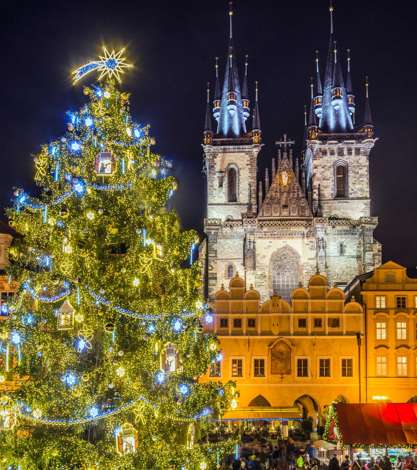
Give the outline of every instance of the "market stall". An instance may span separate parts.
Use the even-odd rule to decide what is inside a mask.
[[[352,457],[362,461],[381,456],[388,455],[393,458],[400,456],[413,456],[417,447],[417,403],[392,403],[358,404],[337,403],[331,406],[328,411],[324,437],[326,441],[337,443],[338,447],[346,449]]]

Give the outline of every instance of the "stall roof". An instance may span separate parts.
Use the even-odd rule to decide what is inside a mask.
[[[339,403],[335,405],[335,409],[337,416],[337,424],[343,444],[386,446],[417,445],[417,403],[389,403],[367,404],[351,404]]]

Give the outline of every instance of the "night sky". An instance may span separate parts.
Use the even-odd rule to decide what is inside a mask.
[[[71,69],[96,57],[103,42],[112,47],[127,46],[129,59],[137,66],[125,79],[123,87],[132,92],[131,111],[137,121],[151,124],[159,153],[173,160],[180,186],[175,202],[184,226],[201,229],[204,210],[201,139],[204,119],[205,82],[214,78],[214,56],[220,56],[222,74],[227,48],[227,2],[223,0],[167,1],[56,1],[21,1],[2,8],[0,19],[0,35],[3,52],[0,79],[0,119],[2,134],[0,178],[0,206],[9,205],[13,185],[32,190],[33,154],[41,145],[65,132],[65,111],[78,108],[85,100],[81,86],[73,87],[68,76]],[[335,28],[339,51],[351,48],[354,86],[358,104],[362,104],[364,75],[369,75],[372,110],[379,140],[371,155],[371,177],[372,211],[381,218],[375,236],[383,245],[384,260],[394,259],[410,268],[417,265],[417,138],[415,15],[395,2],[336,0]],[[237,0],[234,31],[235,44],[240,60],[248,53],[250,79],[260,81],[260,106],[265,146],[260,157],[261,172],[275,154],[274,141],[285,132],[296,140],[300,151],[303,137],[303,111],[309,95],[309,78],[314,70],[314,49],[319,48],[324,61],[329,35],[328,4],[326,0],[302,0],[290,2],[257,0]]]

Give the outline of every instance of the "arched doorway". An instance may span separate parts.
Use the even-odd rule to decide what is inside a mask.
[[[257,395],[254,399],[253,398],[249,404],[249,407],[271,407],[271,405],[267,399],[261,395]]]

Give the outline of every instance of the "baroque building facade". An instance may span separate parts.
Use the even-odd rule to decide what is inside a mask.
[[[222,287],[214,295],[211,304],[214,320],[205,330],[215,333],[219,340],[220,355],[201,380],[235,381],[239,397],[236,408],[228,411],[224,418],[235,420],[268,419],[289,420],[310,415],[316,424],[325,413],[327,406],[338,401],[350,403],[373,403],[384,401],[403,403],[417,400],[417,271],[413,276],[402,266],[390,261],[370,272],[359,276],[350,283],[345,292],[339,288],[330,286],[325,275],[315,274],[310,278],[305,288],[299,287],[292,291],[290,301],[274,295],[265,301],[261,300],[260,292],[246,287],[244,279],[237,274],[229,281],[227,289]]]
[[[263,146],[259,102],[259,90],[256,82],[253,105],[249,100],[248,63],[246,58],[243,80],[240,81],[236,54],[233,42],[233,7],[229,8],[229,43],[223,83],[221,85],[217,61],[213,102],[208,88],[203,146],[205,170],[207,182],[207,205],[204,226],[206,238],[201,250],[203,256],[207,291],[209,299],[237,273],[241,274],[247,286],[254,286],[264,300],[277,293],[289,301],[291,291],[300,284],[304,286],[315,272],[324,273],[332,285],[345,286],[357,275],[372,270],[381,263],[381,246],[374,238],[373,233],[378,221],[371,216],[369,182],[369,155],[376,141],[369,102],[368,83],[366,89],[364,117],[360,125],[356,124],[356,109],[350,70],[350,55],[347,60],[347,71],[343,73],[333,30],[333,7],[329,7],[331,24],[328,54],[323,78],[316,57],[316,77],[311,86],[311,105],[306,121],[304,149],[300,157],[294,156],[294,143],[285,135],[277,144],[277,156],[272,159],[271,172],[267,169],[262,182],[258,177],[258,158]],[[249,131],[250,116],[253,123]]]

